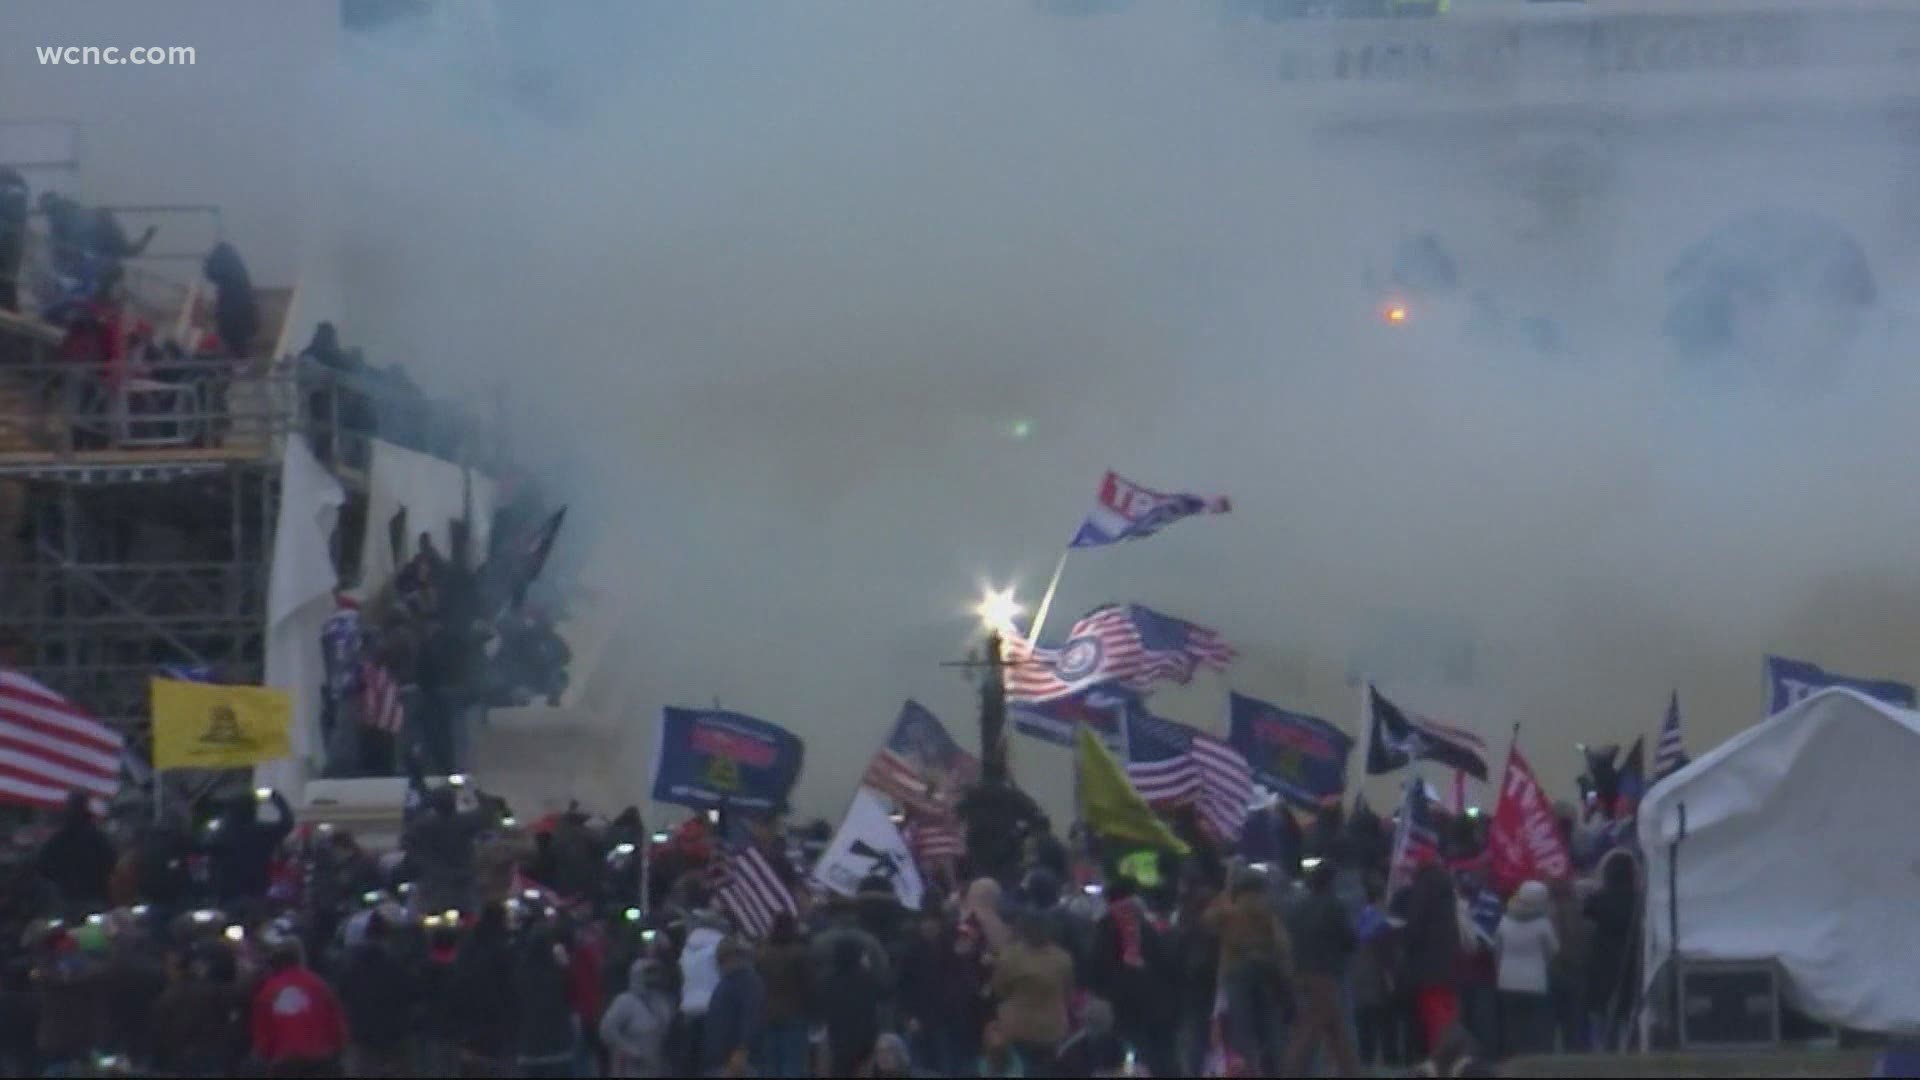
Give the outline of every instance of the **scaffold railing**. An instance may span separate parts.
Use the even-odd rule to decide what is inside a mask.
[[[190,359],[144,363],[56,361],[0,365],[0,475],[67,475],[79,480],[88,469],[116,472],[125,480],[140,480],[139,470],[208,468],[277,460],[288,435],[304,432],[320,460],[350,482],[364,481],[376,437],[485,471],[501,464],[505,449],[496,424],[466,406],[427,397],[389,374],[342,371],[306,360],[250,361]]]

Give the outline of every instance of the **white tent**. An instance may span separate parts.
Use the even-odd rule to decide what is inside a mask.
[[[1647,868],[1645,977],[1652,982],[1670,950],[1669,913],[1670,845],[1684,803],[1687,832],[1678,849],[1678,935],[1681,956],[1688,960],[1778,960],[1790,1003],[1821,1022],[1880,1032],[1920,1032],[1920,938],[1910,921],[1920,906],[1920,852],[1916,851],[1911,785],[1920,774],[1920,714],[1885,705],[1850,690],[1832,689],[1815,694],[1732,739],[1654,787],[1641,802],[1638,828]]]

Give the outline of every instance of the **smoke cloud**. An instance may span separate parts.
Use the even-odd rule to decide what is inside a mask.
[[[1916,601],[1910,419],[1919,397],[1898,303],[1912,277],[1912,234],[1899,197],[1913,166],[1883,106],[1803,120],[1783,110],[1740,123],[1632,102],[1724,99],[1718,76],[1669,76],[1610,110],[1602,123],[1521,119],[1525,86],[1437,103],[1410,89],[1279,82],[1261,53],[1280,31],[1203,5],[1143,5],[1083,18],[1011,1],[937,5],[557,5],[506,9],[492,27],[397,29],[351,43],[313,97],[310,222],[347,282],[345,335],[436,385],[508,386],[516,440],[575,506],[570,545],[595,548],[594,580],[625,603],[620,711],[643,730],[662,704],[720,702],[787,725],[810,740],[797,808],[834,816],[903,698],[918,697],[971,739],[972,691],[958,669],[975,635],[967,607],[988,581],[1035,599],[1106,467],[1158,487],[1232,494],[1234,515],[1182,524],[1150,542],[1073,556],[1050,622],[1056,631],[1097,602],[1137,601],[1220,629],[1244,654],[1230,685],[1356,727],[1354,671],[1499,743],[1515,721],[1546,781],[1571,791],[1573,744],[1651,735],[1677,686],[1696,753],[1758,718],[1761,653],[1802,654],[1856,674],[1911,678]],[[1849,348],[1800,347],[1786,361],[1705,372],[1678,360],[1660,334],[1666,266],[1728,215],[1759,206],[1816,211],[1852,231],[1874,264],[1882,296]],[[1375,313],[1396,240],[1426,230],[1451,247],[1469,288],[1558,322],[1566,345],[1555,354],[1465,334],[1447,305],[1390,328]],[[1066,755],[1020,740],[1018,770],[1058,811],[1067,797]],[[1157,696],[1165,713],[1219,729],[1226,679]]]

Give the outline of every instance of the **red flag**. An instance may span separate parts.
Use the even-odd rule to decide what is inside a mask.
[[[1551,803],[1516,744],[1510,751],[1489,836],[1492,885],[1504,896],[1528,880],[1551,882],[1565,879],[1572,874],[1572,860],[1560,832]]]

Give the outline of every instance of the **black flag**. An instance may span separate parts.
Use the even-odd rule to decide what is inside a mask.
[[[564,521],[567,507],[560,507],[529,538],[514,567],[510,588],[513,607],[517,609],[523,605],[528,588],[544,569]]]
[[[1368,775],[1379,775],[1404,767],[1415,760],[1430,760],[1486,781],[1488,777],[1484,742],[1471,733],[1404,710],[1387,699],[1369,683],[1367,697],[1371,718],[1367,765]]]

